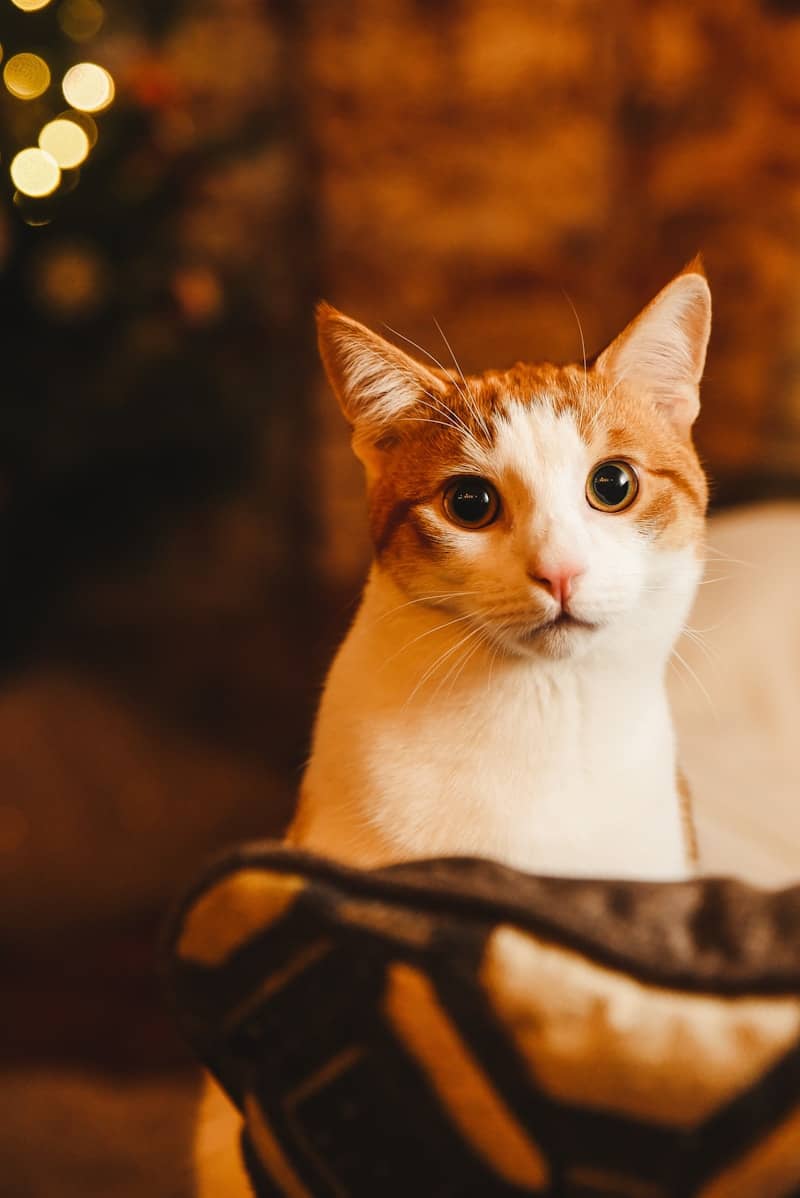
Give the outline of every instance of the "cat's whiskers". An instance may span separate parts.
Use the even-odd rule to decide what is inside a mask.
[[[417,342],[387,324],[383,326],[394,335],[400,338],[424,355],[426,357],[453,382],[459,394],[466,403],[467,399],[463,390],[456,379],[453,379],[451,371],[430,351]]]
[[[689,665],[675,646],[672,651],[670,661],[677,660],[684,668],[696,684],[708,703],[710,711],[719,724],[720,719],[719,712],[704,684],[694,669]]]
[[[452,592],[439,592],[428,595],[415,597],[404,602],[382,613],[370,627],[374,627],[399,611],[414,605],[418,605],[430,603],[435,606],[434,600],[443,600],[469,597],[481,593],[477,591],[456,591]]]
[[[404,704],[404,708],[408,706],[418,692],[440,667],[471,639],[477,636],[485,635],[485,629],[479,624],[470,630],[461,638],[443,652],[428,666],[419,679]]]
[[[713,625],[700,629],[695,629],[695,631],[701,635],[709,634],[717,631],[728,623],[731,613],[727,613],[724,618]]]
[[[477,402],[449,341],[444,332],[438,320],[434,316],[434,322],[451,357],[461,379],[465,390],[469,398],[469,406],[476,421],[486,437],[488,442],[492,442],[492,435],[478,406]]]
[[[468,410],[472,411],[474,415],[478,415],[473,407],[469,397],[452,373],[441,362],[437,357],[418,343],[388,325],[384,325],[387,329],[423,354],[449,378],[452,382]],[[465,424],[461,421],[465,432],[473,438],[476,444],[480,444]],[[490,442],[491,436],[481,418],[480,423]],[[437,399],[431,393],[424,391],[431,399]],[[447,409],[454,415],[452,409]]]
[[[576,308],[571,298],[562,286],[561,291],[571,310],[575,319],[580,337],[583,367],[583,395],[582,402],[585,409],[588,405],[588,381],[587,360],[585,340],[581,322]]]
[[[380,668],[382,671],[392,662],[412,646],[420,641],[453,625],[473,618],[472,613],[466,613],[424,631],[405,643],[397,650],[387,658],[383,662]]]
[[[755,569],[759,568],[758,563],[753,562],[731,557],[718,550],[707,541],[704,546],[705,550],[710,552],[715,556],[697,559],[704,563],[721,562],[729,563]]]
[[[472,640],[472,644],[451,667],[439,683],[432,697],[435,699],[444,685],[451,679],[447,697],[452,695],[455,686],[465,667],[481,646],[483,640],[470,637],[462,640],[462,646],[466,644],[468,640]],[[480,633],[483,629],[476,629]]]
[[[451,421],[436,420],[430,417],[423,416],[421,417],[403,417],[399,418],[398,423],[403,423],[412,422],[423,423],[427,425],[438,425],[450,429],[455,429],[459,432],[463,432],[458,426]]]
[[[470,442],[476,457],[475,469],[481,469],[485,456],[484,449],[467,428],[463,428],[451,421],[436,420],[428,416],[413,417],[407,416],[398,418],[398,423],[413,422],[441,426],[449,429],[453,429],[461,435],[465,436],[469,446]]]
[[[715,670],[718,665],[718,656],[707,643],[700,630],[695,629],[688,625],[684,625],[682,631],[682,635],[695,644],[696,644],[709,663]]]
[[[484,620],[493,617],[496,613],[495,608],[489,608],[480,613],[480,618],[473,629],[471,629],[452,645],[446,648],[426,669],[415,685],[404,706],[408,705],[419,690],[435,673],[442,665],[472,639],[476,637],[483,638],[475,641],[474,649],[478,648],[481,643],[491,643],[492,637],[491,631],[486,628]],[[442,683],[440,683],[435,694],[439,692]],[[443,681],[449,677],[449,672]]]
[[[487,682],[486,687],[487,695],[491,690],[491,686],[493,675],[494,664],[500,649],[499,643],[492,637],[490,643],[491,654],[489,661],[489,667],[487,673]],[[505,629],[505,625],[501,625],[501,631]]]
[[[427,403],[423,400],[416,401],[423,406],[428,407],[440,415],[446,415],[452,418],[448,423],[457,431],[465,436],[469,442],[474,446],[479,455],[483,455],[484,449],[470,428],[456,412],[446,404],[443,398],[435,396],[424,388],[422,393],[428,396],[434,403]]]
[[[597,409],[589,425],[588,433],[591,437],[595,432],[601,415],[619,387],[626,379],[631,372],[630,369],[621,373],[613,385],[607,392],[603,400]]]

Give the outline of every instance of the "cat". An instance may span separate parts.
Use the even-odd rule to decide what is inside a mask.
[[[319,346],[330,381],[353,431],[353,448],[365,467],[375,556],[359,611],[327,677],[289,843],[363,867],[434,855],[475,854],[537,873],[682,879],[693,870],[691,826],[679,775],[664,679],[667,661],[690,608],[700,575],[708,487],[691,438],[710,329],[710,290],[698,261],[674,279],[591,365],[522,365],[469,377],[425,364],[325,303],[318,308]],[[238,1150],[239,1117],[215,1084],[207,1084],[195,1152],[199,1196],[249,1194]]]
[[[445,853],[483,855],[531,872],[658,879],[686,878],[692,867],[692,840],[664,683],[666,664],[691,606],[700,575],[707,495],[706,479],[691,440],[712,317],[710,290],[697,260],[663,289],[623,333],[588,366],[525,365],[471,376],[425,364],[325,303],[318,308],[319,345],[329,380],[353,431],[353,449],[365,467],[374,558],[360,609],[328,675],[289,842],[361,866]]]

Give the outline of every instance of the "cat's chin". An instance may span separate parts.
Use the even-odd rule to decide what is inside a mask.
[[[588,646],[592,634],[598,626],[563,612],[560,616],[546,623],[527,629],[518,630],[503,637],[508,651],[515,655],[528,658],[537,657],[545,657],[551,659],[562,659],[582,653]]]

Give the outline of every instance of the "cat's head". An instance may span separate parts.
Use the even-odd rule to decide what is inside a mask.
[[[463,378],[459,370],[427,365],[324,303],[318,310],[320,346],[327,373],[353,431],[353,448],[367,472],[370,524],[378,569],[388,572],[410,599],[458,613],[481,628],[490,642],[515,655],[563,656],[618,637],[650,636],[671,643],[685,617],[700,571],[698,562],[707,500],[706,481],[691,440],[710,327],[710,292],[700,266],[696,262],[675,278],[589,366],[522,365]]]

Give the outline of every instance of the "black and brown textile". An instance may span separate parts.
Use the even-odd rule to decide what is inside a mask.
[[[256,1193],[297,1198],[556,1195],[571,1198],[617,1195],[633,1198],[773,1198],[800,1193],[800,888],[768,894],[728,879],[666,884],[583,881],[532,877],[480,859],[436,860],[364,872],[266,843],[244,850],[217,865],[186,900],[168,929],[166,966],[174,1001],[188,1039],[244,1114],[243,1149]]]

